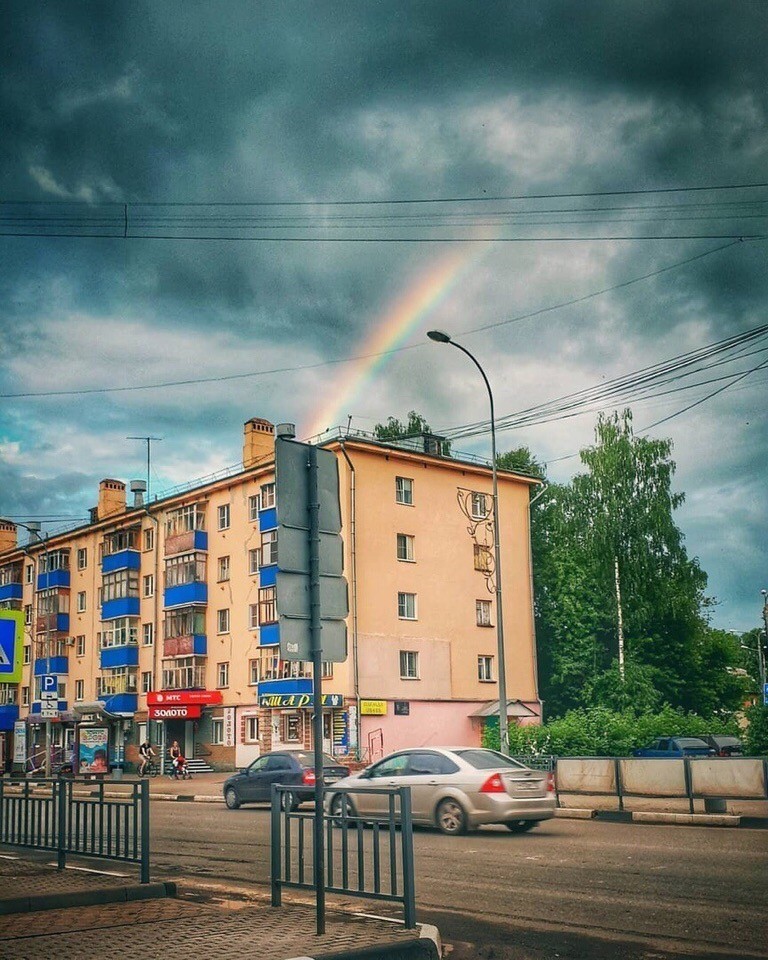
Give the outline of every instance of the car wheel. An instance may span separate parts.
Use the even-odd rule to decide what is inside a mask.
[[[337,794],[332,799],[330,807],[331,814],[334,819],[334,826],[341,827],[344,820],[343,815],[345,810],[347,818],[357,816],[352,802],[349,797],[343,794]]]
[[[289,791],[280,794],[280,804],[281,810],[285,811],[292,812],[298,808],[300,804],[299,800],[293,792]]]
[[[451,798],[446,798],[437,806],[436,819],[438,828],[444,833],[450,835],[460,835],[466,833],[467,829],[467,816],[463,808],[459,802]]]
[[[523,833],[531,830],[537,825],[539,821],[533,820],[516,820],[504,823],[507,829],[514,833]]]
[[[240,808],[240,801],[236,791],[234,788],[230,787],[225,791],[225,799],[226,805],[229,809],[234,810]]]

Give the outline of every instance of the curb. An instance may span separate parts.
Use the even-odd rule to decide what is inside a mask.
[[[741,816],[729,815],[699,814],[665,813],[657,812],[632,812],[632,821],[639,823],[671,823],[681,825],[688,825],[728,827],[740,827]]]
[[[329,953],[316,954],[311,957],[296,957],[291,960],[440,960],[440,953],[434,940],[430,936],[422,937],[397,942],[381,943],[369,947],[357,948]]]
[[[588,820],[596,817],[597,811],[592,809],[578,808],[555,808],[555,818],[583,820]]]
[[[0,900],[0,915],[33,912],[56,909],[122,902],[154,899],[175,898],[177,890],[175,882],[155,882],[147,884],[140,884],[98,889],[74,891],[68,893],[50,894],[4,899]]]

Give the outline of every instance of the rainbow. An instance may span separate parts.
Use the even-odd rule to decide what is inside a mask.
[[[401,346],[417,324],[443,302],[466,272],[482,258],[493,243],[490,239],[487,243],[473,244],[450,250],[415,279],[405,291],[393,301],[374,324],[370,333],[358,348],[359,360],[351,365],[341,382],[336,386],[328,403],[318,411],[308,429],[301,432],[304,436],[313,437],[340,423],[346,416],[345,410],[355,403],[365,387],[384,367],[392,356],[392,351]]]

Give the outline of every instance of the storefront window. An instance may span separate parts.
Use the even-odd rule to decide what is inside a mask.
[[[286,714],[284,717],[284,742],[298,742],[301,738],[301,717],[297,714]]]

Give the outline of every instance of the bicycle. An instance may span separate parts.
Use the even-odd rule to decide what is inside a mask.
[[[143,773],[139,773],[139,778],[145,777],[156,778],[160,773],[160,767],[159,762],[151,758],[146,765]]]

